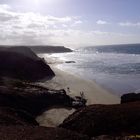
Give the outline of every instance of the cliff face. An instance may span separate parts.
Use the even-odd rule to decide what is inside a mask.
[[[129,135],[135,134],[139,134],[140,130],[140,102],[134,102],[136,103],[132,103],[113,105],[93,105],[86,107],[83,109],[77,111],[73,114],[68,117],[60,126],[61,127],[75,131],[80,133],[85,134],[91,137],[95,136],[104,135],[112,135],[131,134]]]
[[[26,49],[26,51],[23,51],[19,49],[19,50],[16,51],[12,50],[0,51],[0,75],[1,77],[4,76],[8,77],[13,78],[30,81],[36,81],[45,78],[49,78],[54,76],[55,75],[54,73],[48,65],[42,60],[33,53],[30,49]]]

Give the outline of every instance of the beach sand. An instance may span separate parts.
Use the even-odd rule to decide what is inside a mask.
[[[67,73],[69,72],[63,71],[59,69],[54,65],[51,66],[56,75],[53,79],[44,83],[45,85],[46,86],[53,89],[65,89],[67,91],[68,86],[70,90],[71,91],[66,93],[72,96],[79,96],[82,91],[84,92],[85,97],[87,100],[87,105],[94,104],[116,104],[120,103],[120,98],[109,91],[103,88],[95,82],[93,81],[82,79],[83,78]]]
[[[93,81],[82,79],[83,78],[76,76],[78,75],[73,75],[65,71],[63,71],[57,68],[57,64],[54,63],[54,64],[51,63],[49,64],[56,75],[53,79],[45,82],[39,83],[42,85],[49,88],[54,89],[64,89],[67,91],[68,86],[70,90],[70,91],[66,93],[73,97],[74,96],[80,96],[80,92],[84,92],[85,97],[87,100],[87,105],[94,104],[116,104],[120,103],[120,98],[114,95],[114,94],[107,90],[103,88],[95,82]],[[53,108],[51,109],[46,111],[41,115],[36,118],[36,119],[40,125],[40,126],[53,127],[57,126],[63,122],[65,118],[66,118],[75,111],[73,109],[59,108]],[[51,62],[50,59],[49,61]]]

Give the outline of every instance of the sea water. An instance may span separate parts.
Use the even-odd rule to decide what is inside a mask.
[[[66,71],[72,74],[77,75],[85,79],[96,81],[99,84],[105,88],[112,91],[114,94],[121,95],[125,93],[132,92],[139,92],[140,90],[140,44],[133,44],[129,45],[117,45],[101,46],[97,46],[85,47],[77,49],[71,53],[55,53],[50,55],[49,57],[53,58],[60,63],[58,64],[58,68],[62,70]],[[66,63],[64,62],[69,62],[67,61],[75,61],[75,63]]]

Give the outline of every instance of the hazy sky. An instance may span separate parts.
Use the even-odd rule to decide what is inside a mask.
[[[0,44],[25,44],[30,45],[39,44],[43,45],[47,44],[56,45],[64,45],[70,47],[74,47],[94,45],[114,44],[131,43],[140,43],[140,0],[0,0]]]

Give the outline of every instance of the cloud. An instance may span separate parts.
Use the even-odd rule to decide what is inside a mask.
[[[76,23],[74,24],[80,24],[84,23],[80,20],[78,20],[74,22]]]
[[[0,40],[0,44],[7,45],[44,45],[48,44],[53,45],[62,45],[70,47],[74,47],[94,45],[100,44],[104,45],[105,44],[126,43],[132,42],[131,43],[140,41],[139,40],[140,36],[124,34],[120,33],[115,33],[107,31],[95,30],[97,29],[93,30],[80,29],[78,25],[80,25],[84,23],[81,17],[66,16],[64,17],[57,17],[49,15],[42,15],[39,13],[27,12],[25,13],[21,12],[13,11],[11,7],[7,5],[0,5],[0,34],[1,32]],[[98,24],[108,24],[107,22],[100,20],[99,19]]]
[[[6,5],[0,5],[0,29],[1,35],[0,40],[0,44],[30,44],[28,45],[37,44],[55,44],[57,41],[58,45],[59,43],[56,39],[56,41],[52,38],[62,37],[67,34],[68,31],[63,30],[64,28],[68,28],[72,26],[70,25],[76,24],[80,24],[82,21],[79,20],[78,17],[68,17],[70,16],[62,17],[57,17],[49,15],[42,15],[38,13],[28,12],[25,13],[21,12],[14,12],[10,6]]]
[[[62,28],[63,27],[65,28],[69,26],[65,24],[62,24]]]
[[[103,20],[98,20],[96,23],[100,25],[104,25],[109,23],[108,22]]]
[[[140,22],[133,23],[131,22],[120,22],[119,24],[120,26],[131,27],[140,27]]]
[[[102,35],[106,35],[110,32],[105,32],[97,30],[91,32],[95,33],[93,34]]]
[[[71,24],[71,28],[72,27],[79,25],[83,23],[83,21],[79,20],[75,20],[73,24]]]
[[[0,6],[0,10],[8,10],[12,8],[8,5],[6,4],[1,4]]]

